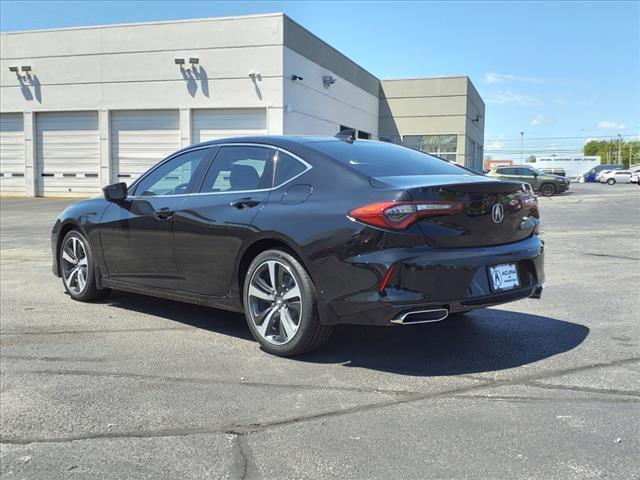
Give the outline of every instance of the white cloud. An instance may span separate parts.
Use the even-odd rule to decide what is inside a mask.
[[[487,99],[487,103],[500,105],[511,104],[526,106],[537,106],[543,104],[540,100],[534,97],[522,95],[516,93],[510,90],[499,90]]]
[[[536,115],[536,116],[532,118],[530,122],[532,126],[541,126],[550,123],[551,119],[542,115]]]
[[[501,74],[493,72],[486,72],[484,78],[484,83],[491,84],[500,83],[513,81],[517,82],[534,83],[542,83],[542,80],[538,78],[522,76],[510,74]]]
[[[603,121],[598,122],[597,127],[597,128],[602,129],[607,129],[622,130],[626,129],[626,125],[625,124],[612,121],[603,120]]]

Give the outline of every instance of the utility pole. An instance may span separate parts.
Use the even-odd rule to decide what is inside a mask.
[[[623,164],[622,157],[622,135],[620,134],[618,134],[619,139],[618,146],[618,162],[619,164]]]
[[[523,162],[523,137],[525,132],[524,131],[520,131],[521,137],[521,144],[520,159],[520,163],[522,166]]]

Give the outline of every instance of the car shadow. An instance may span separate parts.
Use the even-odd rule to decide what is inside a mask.
[[[548,317],[505,310],[483,309],[460,316],[453,316],[440,323],[391,327],[375,327],[341,326],[337,328],[331,342],[320,351],[310,353],[299,360],[322,363],[341,363],[348,367],[355,367],[416,376],[443,376],[480,373],[508,369],[532,363],[569,351],[582,343],[591,331],[585,326]]]
[[[582,343],[591,331],[586,326],[548,317],[498,309],[484,309],[458,316],[453,316],[439,323],[406,326],[376,327],[343,325],[336,327],[331,340],[319,350],[290,360],[296,362],[334,364],[400,374],[419,376],[446,376],[496,371],[527,365],[569,351]],[[246,340],[253,340],[242,314],[166,300],[117,292],[103,302],[114,307],[153,315],[197,328]]]
[[[147,296],[132,294],[113,290],[106,298],[98,302],[116,308],[155,316],[197,328],[225,335],[237,337],[246,340],[254,340],[248,328],[243,314],[186,303]]]

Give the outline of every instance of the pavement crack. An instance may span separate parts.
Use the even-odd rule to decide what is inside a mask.
[[[243,451],[241,439],[243,435],[234,433],[232,440],[232,453],[234,465],[237,477],[242,480],[246,480],[247,466],[247,459]]]
[[[60,443],[81,440],[112,438],[131,438],[170,437],[203,434],[232,434],[241,436],[249,433],[320,420],[391,407],[409,404],[431,399],[456,397],[462,394],[495,387],[520,385],[529,386],[535,386],[536,381],[591,369],[621,365],[638,362],[640,358],[634,357],[609,362],[586,365],[532,374],[528,376],[506,380],[493,380],[485,383],[475,384],[437,392],[421,393],[415,393],[382,401],[368,403],[347,408],[258,423],[241,425],[231,425],[224,428],[219,428],[208,426],[150,431],[88,433],[55,438],[19,438],[0,436],[0,443],[14,444],[47,443]],[[87,372],[76,372],[80,374],[92,374]]]
[[[13,355],[2,355],[0,359],[3,360],[36,361],[57,362],[107,362],[110,360],[106,358],[94,357],[64,357],[42,356]]]
[[[579,392],[600,394],[609,395],[616,395],[634,397],[638,397],[640,400],[640,391],[636,390],[627,390],[629,391],[609,388],[588,387],[584,386],[551,384],[542,382],[532,381],[527,385],[537,388],[552,390],[566,390]]]
[[[509,403],[549,402],[567,401],[573,403],[631,403],[636,404],[640,403],[640,399],[632,398],[604,398],[600,397],[596,398],[591,397],[577,398],[567,398],[544,396],[505,395],[487,395],[478,394],[474,395],[457,395],[452,398],[459,400],[480,400],[501,401]]]
[[[629,260],[640,261],[640,258],[636,257],[627,256],[610,254],[593,253],[587,252],[583,255],[599,257],[612,258],[618,259]]]
[[[83,370],[48,370],[11,370],[11,373],[42,375],[103,377],[122,378],[146,381],[147,380],[174,383],[200,384],[207,385],[228,385],[261,388],[276,388],[314,391],[318,390],[333,391],[343,391],[359,393],[377,393],[383,395],[398,397],[410,396],[417,392],[402,390],[387,390],[374,388],[351,386],[343,386],[304,384],[283,384],[242,380],[242,381],[220,379],[212,378],[180,377],[122,372],[118,372]],[[33,357],[32,360],[39,360],[43,358]],[[80,359],[74,361],[85,361]]]
[[[77,330],[55,331],[18,332],[0,332],[0,336],[5,336],[50,335],[63,335],[86,334],[122,333],[137,332],[173,331],[190,330],[190,327],[168,327],[166,328],[147,328],[125,329],[115,329],[93,330]]]
[[[237,478],[241,480],[247,480],[254,477],[251,473],[254,469],[253,457],[247,441],[246,434],[237,432],[234,432],[229,434],[232,435],[232,452]]]

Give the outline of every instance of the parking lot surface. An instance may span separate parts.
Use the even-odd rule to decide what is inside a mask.
[[[72,302],[50,270],[49,232],[54,219],[69,201],[50,199],[1,199],[1,355],[1,470],[3,478],[233,478],[360,479],[483,478],[543,478],[547,479],[640,478],[640,226],[640,189],[636,185],[572,185],[569,194],[540,199],[543,235],[546,242],[546,287],[542,300],[523,300],[436,324],[386,328],[342,326],[323,350],[296,359],[283,359],[262,353],[239,314],[117,292],[97,304]]]

